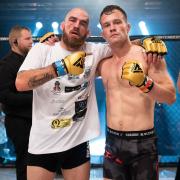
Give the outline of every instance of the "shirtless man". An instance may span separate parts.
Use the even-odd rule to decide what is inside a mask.
[[[149,62],[143,54],[144,49],[140,46],[132,45],[129,38],[128,33],[130,29],[130,25],[127,21],[127,16],[124,10],[115,5],[111,5],[104,8],[100,16],[100,21],[102,28],[102,34],[112,49],[113,56],[100,62],[98,71],[102,78],[106,93],[107,113],[107,132],[104,163],[104,179],[123,180],[158,180],[158,157],[156,145],[156,137],[154,129],[154,109],[155,101],[163,103],[172,104],[175,100],[175,88],[166,68],[166,64],[164,59],[160,58],[156,61]]]

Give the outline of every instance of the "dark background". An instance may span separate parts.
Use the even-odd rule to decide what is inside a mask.
[[[138,26],[138,22],[142,20],[145,21],[149,30],[150,34],[178,34],[180,30],[180,2],[176,0],[55,0],[57,1],[51,0],[0,0],[0,36],[7,36],[10,29],[13,25],[18,24],[29,26],[33,31],[35,27],[35,22],[40,21],[44,24],[43,29],[38,33],[41,35],[48,31],[52,31],[51,22],[55,21],[60,22],[62,21],[66,12],[75,7],[80,7],[84,8],[89,12],[91,19],[90,27],[93,37],[94,35],[99,36],[100,31],[97,27],[100,11],[107,5],[112,4],[116,4],[121,6],[128,13],[129,21],[133,26],[131,33],[133,35],[140,35],[141,33]]]

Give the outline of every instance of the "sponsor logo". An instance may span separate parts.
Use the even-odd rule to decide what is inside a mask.
[[[68,114],[72,114],[72,111],[71,113],[72,110],[65,110],[64,108],[60,108],[58,112],[53,113],[53,116],[67,116]]]
[[[74,82],[79,79],[80,79],[79,75],[74,75],[68,74],[68,80],[72,80],[70,81]]]
[[[62,99],[53,99],[49,102],[53,104],[60,104],[66,102],[65,98],[64,100]]]
[[[88,87],[88,84],[90,83],[86,82],[82,84],[77,86],[71,87],[66,86],[65,89],[65,91],[66,93],[74,91],[83,90]]]
[[[73,117],[73,121],[76,121],[84,119],[87,109],[87,99],[79,101],[77,101],[75,103],[75,115]]]
[[[81,85],[77,85],[79,86],[69,87],[66,86],[65,88],[65,91],[66,93],[79,90],[81,89]]]
[[[90,75],[91,69],[90,68],[86,68],[84,74],[84,78],[87,79]]]
[[[59,81],[55,81],[54,83],[53,90],[52,89],[53,94],[59,94],[61,91],[60,82]]]
[[[84,62],[84,58],[81,58],[81,57],[76,61],[75,62],[73,65],[77,67],[83,68]]]
[[[88,93],[86,92],[77,98],[80,100],[81,99],[87,99],[88,97]]]
[[[133,68],[133,72],[136,73],[142,73],[143,72],[139,64],[134,64]]]
[[[91,157],[90,156],[90,147],[88,142],[87,144],[86,157],[87,158]]]
[[[85,82],[85,83],[81,85],[81,90],[82,90],[86,88],[87,88],[89,83],[87,82]]]
[[[70,118],[65,118],[63,119],[57,119],[53,120],[51,124],[51,128],[53,128],[54,129],[67,127],[71,125],[72,119]]]

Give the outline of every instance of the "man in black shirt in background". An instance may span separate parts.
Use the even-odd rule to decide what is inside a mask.
[[[15,26],[11,30],[9,34],[9,42],[11,49],[9,53],[4,57],[0,61],[0,101],[2,105],[3,112],[5,113],[5,124],[7,135],[12,141],[15,149],[16,155],[16,172],[17,180],[27,180],[26,169],[26,158],[28,146],[29,136],[32,120],[32,91],[20,92],[16,91],[15,83],[16,75],[28,52],[31,48],[33,43],[31,31],[27,27]]]
[[[29,135],[32,122],[32,91],[18,92],[15,86],[15,81],[17,73],[27,54],[31,48],[33,43],[31,31],[29,28],[22,26],[17,25],[11,28],[9,35],[9,42],[11,49],[9,53],[4,57],[0,61],[0,103],[2,103],[2,108],[5,115],[5,123],[6,131],[8,136],[12,141],[15,149],[16,155],[16,174],[17,180],[27,180],[26,165],[27,152],[28,150]],[[48,45],[53,45],[58,39],[53,32],[49,32],[43,36],[39,41]]]

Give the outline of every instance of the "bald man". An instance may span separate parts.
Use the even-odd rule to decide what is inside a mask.
[[[95,94],[95,87],[94,82],[96,66],[101,59],[110,55],[110,50],[107,45],[84,42],[89,34],[88,23],[89,25],[89,17],[86,11],[82,9],[76,8],[68,12],[61,26],[63,33],[61,41],[52,46],[40,43],[37,44],[31,49],[19,71],[16,81],[16,86],[19,91],[33,90],[33,115],[32,126],[30,134],[28,154],[28,165],[27,169],[28,175],[28,180],[50,180],[54,179],[56,170],[60,167],[65,180],[89,180],[90,164],[89,140],[98,136],[100,132],[99,127],[99,122],[97,106]],[[85,52],[93,52],[93,55],[85,56]],[[70,55],[76,51],[80,52],[72,56]]]

